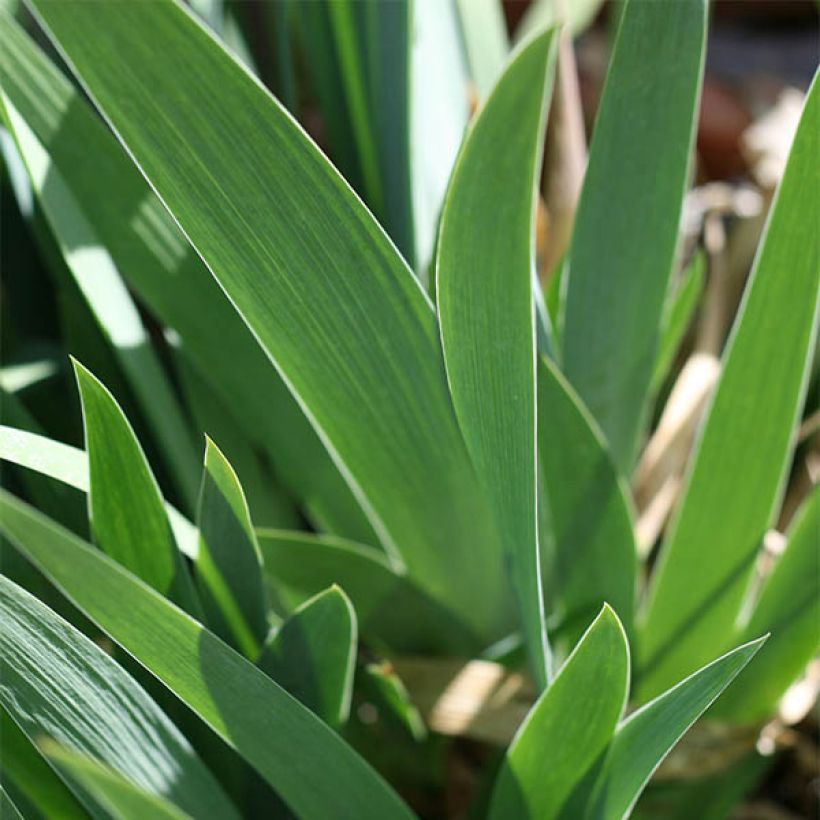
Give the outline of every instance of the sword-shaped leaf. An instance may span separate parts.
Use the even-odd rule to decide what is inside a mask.
[[[625,633],[616,615],[608,606],[604,606],[546,691],[540,697],[519,729],[508,750],[498,775],[491,800],[489,820],[507,820],[511,818],[529,818],[547,820],[559,817],[576,788],[589,774],[609,743],[625,707],[629,685],[629,651]]]
[[[618,467],[624,474],[630,471],[654,365],[662,310],[676,251],[684,192],[688,182],[704,56],[707,0],[684,0],[672,3],[626,0],[592,139],[589,160],[570,250],[563,336],[563,369],[607,437]]]
[[[3,669],[0,702],[33,743],[46,736],[75,751],[94,756],[146,791],[170,799],[175,805],[195,816],[238,818],[236,811],[184,737],[148,695],[110,656],[35,598],[0,575],[0,611],[3,627],[0,637],[0,658]],[[130,616],[125,601],[118,602],[124,617]],[[3,508],[2,527],[7,532],[8,520]]]
[[[112,395],[81,363],[75,362],[75,372],[82,401],[86,444],[89,462],[89,515],[93,541],[110,556],[162,594],[170,598],[192,613],[197,613],[199,604],[189,573],[175,542],[160,490],[145,456],[128,421]]]
[[[334,732],[262,672],[177,607],[100,552],[3,490],[0,494],[0,529],[70,600],[166,686],[260,773],[297,815],[307,818],[359,818],[365,813],[384,818],[409,818],[413,816],[388,785]],[[194,816],[211,816],[208,809]]]
[[[483,493],[476,480],[450,403],[433,309],[405,262],[347,185],[287,113],[177,2],[117,4],[98,2],[66,5],[34,1],[32,5],[51,37],[285,379],[374,522],[388,551],[437,597],[448,601],[485,636],[499,636],[511,623],[509,596],[500,581],[502,558]],[[86,36],[90,25],[100,36]],[[484,606],[473,606],[478,593]]]
[[[477,471],[491,499],[521,617],[532,669],[539,686],[543,687],[548,679],[549,653],[544,626],[537,534],[536,451],[535,321],[532,285],[535,205],[547,98],[550,88],[556,36],[554,29],[531,40],[513,57],[470,130],[456,164],[443,210],[436,270],[437,298],[445,363],[456,414]]]
[[[722,362],[722,371],[692,459],[681,502],[662,549],[652,581],[640,647],[641,698],[647,700],[728,647],[753,568],[755,556],[778,505],[793,446],[793,435],[805,394],[817,330],[820,277],[820,234],[816,231],[817,192],[820,187],[820,132],[817,127],[820,110],[820,82],[815,79],[806,101],[805,108]]]

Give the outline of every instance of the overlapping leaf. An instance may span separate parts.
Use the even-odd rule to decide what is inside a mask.
[[[534,675],[540,686],[546,685],[549,664],[544,625],[537,535],[536,478],[535,316],[532,290],[534,210],[547,98],[554,56],[555,31],[548,31],[525,45],[512,59],[467,136],[453,174],[442,217],[436,272],[437,298],[444,355],[455,410],[470,453],[493,505],[519,609]],[[509,122],[514,116],[518,125],[511,132]],[[492,174],[493,188],[488,190],[488,174]]]
[[[820,111],[820,82],[814,80],[735,324],[723,358],[722,372],[694,454],[681,503],[667,536],[652,583],[641,643],[641,697],[649,698],[728,647],[760,544],[778,504],[792,449],[794,429],[805,393],[817,329],[820,277],[818,269],[819,235],[808,214],[817,213],[817,191],[820,185],[818,118]]]
[[[509,622],[508,597],[499,584],[501,555],[450,404],[431,305],[383,232],[288,114],[178,5],[171,2],[117,6],[95,2],[72,6],[35,1],[33,7],[75,71],[286,380],[372,518],[392,555],[401,558],[433,594],[448,600],[485,635],[498,634]],[[87,38],[89,25],[101,36]],[[478,592],[485,606],[472,605]]]
[[[176,727],[130,676],[96,645],[15,584],[0,575],[0,610],[3,622],[0,647],[3,670],[0,698],[2,705],[33,743],[45,736],[79,752],[94,756],[149,793],[165,797],[194,816],[234,818],[238,815],[219,786]],[[2,528],[8,535],[9,523],[3,507]],[[127,618],[123,601],[115,602]]]
[[[264,674],[195,621],[110,559],[3,490],[0,494],[0,527],[3,533],[61,589],[66,596],[183,701],[227,743],[239,752],[267,781],[297,814],[306,818],[342,817],[359,818],[365,812],[381,818],[410,817],[410,812],[380,777],[360,758],[335,733]],[[212,816],[212,807],[194,815]]]

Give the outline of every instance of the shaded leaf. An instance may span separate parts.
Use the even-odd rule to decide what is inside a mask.
[[[4,534],[64,592],[73,602],[156,677],[255,768],[297,814],[307,818],[341,817],[360,818],[364,809],[381,818],[410,817],[409,811],[385,782],[330,729],[268,677],[174,605],[102,554],[4,491],[0,495],[0,525]]]
[[[355,613],[349,599],[339,587],[331,587],[302,604],[282,624],[265,646],[256,665],[332,727],[338,727],[346,722],[350,709],[357,638]]]
[[[167,798],[194,816],[238,817],[219,786],[175,726],[141,688],[109,655],[30,595],[0,575],[0,606],[4,627],[0,636],[0,656],[3,666],[0,702],[33,743],[44,735],[74,750],[99,758],[142,789]],[[2,525],[7,534],[9,522],[4,505]]]

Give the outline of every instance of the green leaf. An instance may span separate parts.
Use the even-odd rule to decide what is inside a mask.
[[[532,667],[538,686],[545,686],[549,673],[549,653],[544,626],[536,523],[535,358],[535,325],[532,283],[535,191],[537,187],[547,97],[554,59],[555,31],[550,31],[532,40],[515,55],[469,131],[454,170],[443,211],[436,271],[437,299],[444,356],[455,409],[469,451],[492,502],[521,616]]]
[[[662,317],[660,343],[656,355],[651,384],[651,392],[655,393],[660,389],[670,370],[699,302],[705,284],[706,272],[706,253],[699,250],[681,275],[681,280],[674,291],[667,297]]]
[[[482,647],[481,642],[455,615],[426,595],[411,579],[395,570],[379,551],[352,542],[327,536],[317,536],[305,533],[258,530],[257,535],[266,575],[275,595],[292,609],[334,584],[340,585],[351,600],[356,611],[360,631],[367,640],[383,643],[396,651],[422,653],[427,652],[462,655],[477,651]]]
[[[242,407],[237,418],[249,438],[268,450],[282,478],[304,504],[312,521],[318,526],[374,545],[378,540],[361,509],[299,407],[250,332],[167,212],[109,131],[72,86],[17,24],[0,14],[2,89],[48,154],[50,178],[61,177],[130,286],[158,319],[179,333],[195,366],[229,406]]]
[[[24,820],[24,819],[4,788],[0,784],[0,815],[7,820]]]
[[[403,726],[415,741],[422,742],[427,736],[427,730],[422,718],[403,682],[389,662],[367,663],[361,671],[359,682],[366,697],[375,702],[376,706]]]
[[[75,71],[288,383],[370,516],[391,556],[440,599],[449,601],[486,636],[499,634],[511,621],[509,597],[499,581],[502,558],[450,404],[433,310],[422,290],[381,229],[326,160],[284,110],[176,3],[112,5],[93,2],[70,7],[34,0],[33,7]],[[481,594],[484,606],[474,607],[475,594]],[[100,36],[86,37],[90,25]]]
[[[89,514],[93,541],[110,556],[154,588],[193,613],[198,612],[198,600],[187,569],[173,537],[161,493],[145,456],[128,421],[112,395],[88,370],[75,360],[74,367],[82,402],[86,444],[89,462]]]
[[[501,0],[456,0],[456,6],[459,14],[465,49],[469,64],[471,76],[480,99],[486,99],[503,69],[508,56],[509,46],[507,31]]]
[[[658,341],[660,320],[675,255],[684,191],[688,182],[704,56],[707,2],[698,0],[665,3],[625,0],[625,7],[593,133],[589,161],[570,248],[563,339],[563,364],[565,373],[602,428],[621,472],[630,472],[646,402]]]
[[[88,457],[84,451],[34,433],[0,425],[0,460],[7,461],[40,473],[86,493],[90,486]],[[193,524],[174,508],[166,503],[165,508],[179,549],[190,558],[196,558],[198,550],[198,533]]]
[[[208,619],[216,625],[213,631],[253,661],[258,657],[268,632],[267,599],[262,576],[261,558],[245,497],[238,479],[230,464],[215,444],[207,438],[198,517],[200,537],[196,568],[196,576]]]
[[[142,820],[149,817],[159,820],[183,820],[192,816],[182,811],[163,797],[136,786],[112,768],[101,763],[88,755],[78,753],[53,742],[40,742],[40,747],[52,763],[81,785],[115,820]]]
[[[640,698],[649,698],[728,647],[754,565],[756,553],[779,503],[793,446],[793,436],[805,393],[817,330],[820,238],[810,217],[820,183],[820,136],[816,127],[820,110],[820,84],[815,78],[805,108],[722,362],[722,371],[690,465],[683,496],[661,552],[652,580],[644,623],[640,657]]]
[[[625,707],[629,685],[629,652],[626,637],[615,613],[605,605],[547,690],[540,696],[512,741],[498,775],[491,801],[489,816],[491,820],[506,820],[510,818],[535,818],[546,820],[560,816],[573,791],[590,771],[609,743]]]
[[[0,525],[4,534],[64,592],[74,603],[178,697],[261,774],[297,815],[308,818],[375,816],[385,818],[413,816],[387,784],[330,729],[268,677],[191,618],[123,568],[4,491],[0,493]],[[199,813],[194,816],[212,816],[212,810]]]
[[[138,312],[122,280],[116,264],[97,236],[60,174],[51,172],[50,157],[5,93],[0,100],[0,110],[17,142],[20,153],[26,164],[31,182],[63,259],[94,319],[112,350],[156,437],[160,454],[166,459],[170,473],[191,508],[196,496],[196,453],[176,398],[153,348]]]
[[[562,636],[572,647],[603,603],[608,602],[620,616],[627,633],[631,634],[638,566],[632,519],[629,489],[617,472],[600,430],[567,381],[550,361],[541,357],[538,364],[538,443],[542,481],[542,490],[551,554],[544,568],[546,606],[552,607],[551,616],[563,624]]]
[[[68,747],[102,760],[136,785],[153,794],[165,797],[194,816],[234,818],[238,816],[219,786],[184,737],[146,693],[110,656],[36,599],[0,575],[0,611],[4,627],[0,636],[0,656],[3,666],[0,702],[33,743],[45,735]],[[3,506],[2,526],[6,532],[15,525],[5,516],[10,508]],[[122,601],[116,603],[125,618],[129,616]]]
[[[350,709],[357,638],[355,613],[349,599],[339,587],[331,587],[304,603],[284,622],[276,633],[266,644],[257,665],[279,684],[332,727],[337,728],[347,721]]]
[[[820,646],[820,554],[817,547],[820,542],[820,488],[816,487],[798,512],[789,532],[786,550],[765,582],[759,598],[745,626],[740,633],[739,640],[750,640],[750,636],[771,633],[754,664],[743,674],[713,710],[714,717],[748,723],[764,719],[776,709],[777,702],[791,683],[801,674]]]
[[[2,741],[2,757],[0,761],[0,771],[4,784],[11,782],[18,793],[45,817],[54,817],[63,820],[83,820],[89,816],[69,789],[13,720],[4,708],[0,707],[0,737]]]
[[[611,743],[588,810],[589,818],[622,818],[627,817],[652,774],[683,735],[723,691],[746,665],[764,642],[765,638],[738,647],[695,673],[632,714],[619,726]]]

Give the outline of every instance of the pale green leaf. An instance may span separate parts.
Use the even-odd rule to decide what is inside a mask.
[[[461,30],[471,75],[478,97],[482,100],[486,99],[503,69],[508,56],[509,44],[504,13],[501,0],[455,0],[461,25]]]
[[[52,741],[46,741],[39,744],[43,752],[53,764],[77,782],[116,820],[143,820],[150,817],[159,820],[184,820],[192,815],[182,811],[161,796],[149,792],[135,785],[112,768],[101,763],[90,756],[72,751]]]
[[[574,790],[588,774],[609,743],[625,707],[629,684],[629,652],[626,637],[616,615],[608,606],[604,606],[552,683],[535,704],[510,745],[498,775],[492,796],[489,814],[490,820],[508,820],[512,818],[547,820],[561,816]]]
[[[790,684],[798,678],[820,647],[820,487],[816,487],[798,512],[789,532],[786,549],[766,581],[749,619],[739,636],[739,640],[750,640],[752,636],[771,633],[759,656],[718,703],[714,711],[715,717],[749,723],[764,719],[775,711],[778,701]]]
[[[160,490],[145,456],[128,421],[112,395],[88,370],[75,360],[74,367],[82,402],[86,444],[89,462],[89,515],[93,540],[102,550],[154,588],[193,613],[197,613],[199,604],[188,570],[174,540]]]
[[[89,468],[87,454],[82,450],[28,431],[0,425],[0,459],[29,469],[54,479],[87,494],[89,487]],[[165,508],[179,549],[190,558],[195,558],[198,550],[198,534],[193,524],[174,508],[166,504]]]
[[[267,610],[268,606],[263,580],[260,554],[243,490],[231,465],[213,442],[207,439],[198,514],[199,548],[195,567],[198,584],[208,620],[215,625],[213,631],[253,661],[258,657],[268,632]]]
[[[409,817],[413,816],[385,782],[328,727],[268,677],[174,605],[101,553],[4,491],[0,493],[0,523],[3,533],[81,609],[252,765],[298,815],[307,818]]]
[[[707,0],[682,0],[672,3],[625,0],[625,7],[593,133],[589,159],[568,260],[562,346],[564,372],[602,428],[619,469],[627,474],[632,466],[655,359],[663,303],[676,252],[683,197],[688,181],[703,64]]]
[[[618,728],[612,741],[587,812],[589,817],[604,820],[618,820],[627,817],[650,777],[681,737],[731,682],[753,657],[765,639],[760,639],[733,650],[695,673],[629,716]]]
[[[33,7],[75,71],[286,380],[371,517],[393,559],[405,561],[412,575],[489,637],[501,633],[511,621],[509,596],[499,581],[502,557],[449,400],[433,309],[418,284],[381,229],[294,121],[181,6],[171,2],[118,5],[94,2],[68,6],[34,0]],[[473,606],[476,593],[482,595],[483,607]],[[100,35],[88,38],[89,25]]]
[[[0,648],[3,669],[0,697],[3,706],[32,742],[46,736],[68,747],[102,760],[136,785],[153,794],[163,796],[194,816],[234,818],[238,816],[219,786],[183,736],[147,694],[110,656],[36,599],[0,575],[0,609],[3,625]],[[6,533],[13,525],[7,517],[8,507],[3,507],[2,527]],[[121,600],[123,617],[129,616]]]
[[[546,685],[550,656],[544,628],[536,522],[535,359],[535,323],[532,284],[535,205],[545,116],[554,58],[555,34],[552,30],[530,41],[514,56],[472,126],[455,167],[443,211],[436,270],[437,300],[445,362],[455,409],[467,446],[492,502],[521,616],[532,669],[539,687]],[[510,119],[515,118],[517,128],[510,130]]]
[[[560,625],[561,638],[572,647],[605,601],[619,614],[627,633],[631,634],[638,566],[628,488],[617,472],[600,430],[569,384],[550,361],[541,357],[538,369],[538,443],[547,528],[551,549],[545,552],[544,574],[545,604]]]
[[[753,569],[756,554],[778,506],[792,450],[794,433],[805,394],[817,329],[820,280],[820,234],[815,230],[820,184],[820,129],[820,82],[814,80],[806,105],[722,362],[722,372],[694,452],[680,505],[669,529],[652,580],[641,642],[641,698],[646,700],[728,647]]]
[[[339,587],[330,587],[299,606],[282,624],[265,646],[256,665],[332,727],[338,727],[345,723],[349,715],[353,684],[353,674],[357,643],[356,617],[350,601]]]
[[[305,506],[315,525],[374,545],[378,539],[314,431],[250,332],[134,165],[74,87],[66,80],[23,30],[8,18],[0,15],[2,88],[49,156],[49,176],[63,180],[129,285],[149,307],[153,314],[180,335],[195,366],[229,406],[242,407],[236,416],[248,438],[268,450],[283,480]]]

